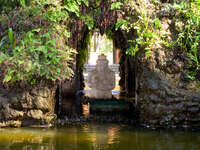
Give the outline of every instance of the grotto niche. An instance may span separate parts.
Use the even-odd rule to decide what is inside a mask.
[[[120,29],[115,30],[115,26],[117,19],[123,16],[118,12],[114,11],[110,9],[111,4],[106,1],[102,0],[97,4],[91,3],[93,9],[89,10],[88,8],[83,5],[81,8],[82,13],[86,15],[91,12],[93,16],[94,21],[93,28],[88,27],[83,20],[75,18],[71,22],[68,26],[71,30],[71,37],[69,41],[71,47],[77,50],[76,61],[74,65],[74,69],[75,75],[73,79],[65,82],[62,86],[61,99],[60,106],[62,114],[64,115],[72,112],[71,108],[73,108],[73,112],[81,112],[81,110],[76,110],[76,106],[80,107],[81,103],[79,97],[77,101],[77,95],[83,95],[80,91],[84,90],[85,86],[84,75],[83,76],[84,70],[84,64],[87,60],[88,50],[88,46],[92,35],[97,31],[102,35],[106,34],[108,38],[112,39],[113,43],[113,47],[118,50],[119,58],[119,73],[120,79],[119,83],[120,89],[120,95],[127,97],[134,98],[136,97],[136,76],[135,72],[136,68],[135,57],[126,54],[126,50],[129,46],[128,40],[135,32],[134,30],[127,32]],[[68,99],[76,99],[76,102],[69,102],[74,101]],[[96,11],[101,13],[95,13]],[[71,103],[75,103],[72,106]],[[71,104],[67,104],[68,102]]]
[[[110,9],[110,3],[104,0],[96,5],[91,4],[93,9],[89,10],[83,6],[81,11],[86,14],[93,10],[99,10],[99,13],[93,13],[94,23],[93,28],[89,29],[82,20],[74,20],[70,27],[72,28],[71,44],[78,52],[76,59],[76,91],[83,90],[84,86],[83,69],[79,66],[82,64],[82,60],[83,53],[87,50],[88,38],[90,34],[98,28],[102,35],[107,34],[113,41],[114,46],[120,50],[120,83],[119,81],[121,95],[127,96],[127,100],[130,96],[135,98],[135,105],[139,113],[139,122],[141,124],[153,127],[168,126],[200,126],[200,119],[196,116],[200,115],[199,104],[200,95],[198,86],[195,82],[186,80],[185,74],[187,71],[187,67],[188,59],[185,53],[177,47],[173,50],[169,50],[169,48],[155,45],[152,48],[150,57],[145,56],[146,51],[143,46],[140,47],[138,52],[133,56],[127,54],[127,50],[130,46],[129,41],[137,39],[138,37],[136,28],[132,28],[128,31],[121,28],[116,29],[116,24],[118,19],[124,19],[128,16],[128,12],[122,13],[114,11]],[[150,11],[159,16],[160,22],[163,26],[160,30],[169,34],[168,37],[173,40],[176,40],[176,35],[174,19],[169,12],[163,13],[163,9],[158,9],[156,12]],[[133,10],[131,18],[133,21],[138,19],[137,10]],[[148,6],[151,2],[147,2]]]
[[[56,105],[56,114],[60,117],[66,116],[75,117],[80,116],[81,112],[81,98],[84,94],[80,91],[84,90],[84,78],[83,74],[87,51],[88,43],[91,34],[98,30],[101,35],[106,34],[113,42],[114,47],[120,50],[120,58],[119,65],[120,79],[119,83],[121,96],[124,96],[126,100],[133,100],[135,106],[139,112],[139,124],[152,127],[187,127],[200,126],[200,110],[199,65],[199,48],[198,44],[192,46],[188,45],[196,42],[191,38],[183,48],[184,43],[177,45],[184,40],[185,33],[179,35],[180,30],[184,29],[188,26],[185,17],[181,16],[185,11],[181,12],[173,7],[168,6],[173,5],[174,1],[152,1],[148,0],[142,1],[133,1],[125,4],[124,1],[117,1],[117,4],[112,1],[103,0],[95,1],[89,0],[88,4],[82,4],[78,5],[81,16],[76,12],[71,11],[66,20],[53,21],[59,29],[68,28],[71,37],[62,37],[60,32],[55,32],[53,37],[57,34],[56,45],[60,46],[59,49],[63,48],[62,44],[76,50],[76,54],[71,56],[72,60],[69,65],[74,73],[74,77],[70,76],[65,80],[60,80],[56,85],[47,83],[47,85],[42,84],[20,88],[23,83],[14,85],[14,89],[5,89],[9,84],[3,84],[3,76],[7,72],[1,68],[9,66],[13,67],[16,64],[23,66],[23,60],[18,64],[15,58],[11,54],[10,57],[15,61],[2,61],[0,69],[1,88],[0,97],[0,126],[25,126],[32,123],[39,124],[51,124],[55,119],[54,105]],[[29,32],[29,27],[31,30],[37,28],[46,29],[52,20],[41,19],[40,16],[33,18],[33,14],[27,15],[28,21],[21,20],[18,15],[26,14],[24,9],[20,9],[18,13],[13,12],[7,16],[3,16],[3,22],[0,22],[0,36],[2,37],[5,33],[13,31],[6,25],[9,24],[18,35],[22,25],[24,25],[23,33]],[[40,31],[35,29],[31,35],[35,35],[34,39],[37,46],[39,38],[42,40],[47,38],[38,37]],[[189,49],[194,47],[198,50],[194,58],[194,51],[188,53]],[[46,4],[44,10],[45,11],[52,7],[51,4]],[[29,59],[28,63],[24,64],[27,69],[32,63]],[[43,53],[38,55],[44,59],[48,58]],[[197,11],[195,9],[190,9],[189,12]],[[8,76],[7,80],[15,79]],[[56,104],[54,99],[55,94],[57,98]],[[19,36],[18,42],[24,36]],[[1,52],[0,57],[5,57]],[[45,19],[53,19],[57,17],[47,18]],[[168,44],[176,43],[172,46]],[[51,63],[55,65],[60,63]],[[44,81],[43,78],[38,81]],[[54,8],[58,7],[53,4]],[[199,32],[191,32],[194,34]],[[59,88],[56,90],[57,84]],[[193,35],[187,37],[193,37]],[[12,45],[9,50],[12,49]]]

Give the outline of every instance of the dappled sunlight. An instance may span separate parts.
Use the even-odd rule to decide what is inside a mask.
[[[114,63],[117,62],[118,62],[119,56],[119,51],[117,51],[114,49],[113,42],[110,38],[109,40],[106,35],[101,35],[99,32],[95,31],[91,39],[91,43],[88,47],[88,60],[85,64],[85,66],[86,70],[84,71],[85,89],[86,90],[90,89],[87,84],[87,82],[88,72],[95,68],[97,59],[99,55],[104,54],[108,60],[109,64],[109,66],[115,73],[115,86],[114,90],[120,90],[119,83],[120,78],[119,75],[119,65]],[[116,56],[113,56],[114,52],[115,53]],[[117,60],[117,61],[115,60],[116,58]]]
[[[96,65],[96,60],[97,60],[99,55],[102,54],[106,55],[109,62],[109,65],[113,64],[113,44],[112,40],[108,39],[106,35],[104,33],[103,37],[99,32],[94,32],[94,33],[91,39],[91,43],[89,47],[88,45],[89,55],[88,64],[92,65]]]

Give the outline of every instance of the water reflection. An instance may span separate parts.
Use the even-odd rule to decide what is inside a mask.
[[[118,142],[116,141],[118,141],[120,137],[119,136],[119,128],[117,127],[110,127],[108,130],[108,138],[109,136],[108,140],[108,144],[113,144]]]
[[[84,104],[82,105],[83,111],[83,116],[87,118],[89,117],[89,105],[88,104]]]
[[[120,137],[119,138],[119,134],[120,126],[114,125],[106,127],[102,124],[103,125],[93,126],[95,125],[90,126],[86,125],[82,127],[83,132],[87,135],[88,142],[91,142],[92,144],[92,149],[104,149],[108,148],[111,144],[116,144]]]
[[[172,130],[168,131],[153,131],[139,128],[135,128],[128,126],[124,125],[106,124],[100,124],[96,125],[92,124],[77,126],[69,126],[64,128],[54,129],[18,129],[0,129],[0,150],[172,150],[199,150],[200,146],[200,132],[191,132],[177,131]]]
[[[46,130],[33,130],[33,131],[29,129],[15,129],[11,128],[13,129],[1,129],[0,132],[0,150],[55,150],[53,143],[53,139],[50,137],[54,137],[54,135],[55,133],[51,131],[46,132]]]

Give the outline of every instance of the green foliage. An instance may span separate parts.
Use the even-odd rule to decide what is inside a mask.
[[[26,7],[26,5],[27,5],[33,0],[0,0],[0,13],[2,11],[6,11],[6,12],[10,11],[15,8],[18,7]]]
[[[13,32],[12,28],[9,28],[8,31],[8,35],[10,43],[10,46],[13,47],[14,47],[14,45],[16,40],[16,36]]]
[[[157,18],[153,20],[153,22],[156,28],[162,28],[162,24],[160,20],[158,19],[160,18]]]
[[[126,53],[133,56],[134,55],[138,52],[141,48],[145,50],[146,57],[150,57],[151,55],[151,50],[157,45],[161,44],[163,41],[162,37],[166,36],[163,34],[161,34],[160,29],[162,28],[162,24],[159,18],[153,17],[151,16],[154,16],[152,12],[150,11],[149,10],[149,5],[147,5],[145,1],[139,0],[135,1],[137,2],[129,1],[127,1],[128,5],[126,9],[130,11],[132,11],[136,12],[137,20],[135,21],[130,20],[118,19],[117,24],[116,22],[115,28],[117,31],[120,27],[122,30],[126,30],[128,32],[132,29],[136,30],[137,34],[137,38],[136,38],[133,40],[129,40],[129,42],[131,46],[127,49]],[[156,7],[155,5],[151,4],[150,5],[152,8]]]
[[[174,45],[178,45],[181,49],[185,51],[193,62],[193,63],[188,66],[189,71],[188,72],[188,78],[194,80],[196,75],[196,70],[199,70],[200,68],[200,44],[199,46],[200,40],[200,1],[198,0],[194,0],[190,2],[186,2],[184,1],[179,4],[175,4],[172,6],[174,10],[175,9],[178,14],[178,16],[176,22],[176,29],[178,32],[178,37],[177,41],[172,44]]]
[[[115,26],[115,30],[118,30],[120,28],[124,29],[128,29],[128,25],[131,25],[129,24],[131,23],[126,20],[122,19],[118,19],[116,25]]]
[[[92,30],[94,26],[94,20],[90,15],[86,15],[81,17],[83,18],[85,24],[86,24],[89,30]]]
[[[7,20],[8,28],[4,29],[8,31],[0,35],[0,61],[1,69],[4,70],[4,82],[15,82],[20,81],[33,83],[39,78],[49,79],[54,81],[68,77],[73,74],[69,64],[73,61],[71,56],[74,51],[70,48],[67,45],[70,34],[69,29],[67,29],[67,25],[72,19],[77,18],[83,21],[90,31],[95,29],[99,20],[95,20],[101,13],[101,1],[97,0],[94,1],[82,0],[5,0],[0,0],[0,10],[1,14],[0,19],[3,18]],[[182,1],[178,3],[172,3],[168,5],[170,9],[174,11],[174,16],[177,35],[177,39],[170,44],[167,33],[163,33],[164,24],[162,24],[161,17],[157,17],[157,10],[163,7],[159,0],[146,1],[140,0],[109,0],[108,2],[111,10],[117,12],[117,22],[115,25],[115,30],[125,30],[126,32],[135,31],[134,35],[129,40],[130,47],[127,49],[126,53],[130,55],[136,55],[138,51],[145,50],[146,57],[150,57],[152,51],[163,46],[169,47],[169,45],[172,45],[171,49],[178,46],[181,50],[185,51],[192,62],[188,67],[188,79],[195,80],[197,70],[200,70],[200,1],[198,0]],[[80,52],[80,67],[85,62],[87,45],[89,44],[88,37],[86,37]],[[112,38],[111,28],[106,33]],[[82,14],[85,8],[89,8],[92,3],[92,7]]]
[[[82,47],[81,45],[82,49],[80,50],[79,51],[79,57],[78,55],[79,59],[79,62],[78,63],[79,67],[85,69],[84,66],[84,65],[86,62],[88,58],[88,46],[92,45],[91,44],[91,34],[89,33],[87,33],[85,37],[83,42],[82,43]]]
[[[76,16],[80,17],[81,13],[80,12],[79,7],[82,3],[86,5],[87,7],[89,4],[87,0],[63,0],[64,6],[64,7],[67,11],[72,12],[76,14]]]
[[[119,19],[115,27],[117,31],[120,28],[128,32],[132,29],[136,30],[137,34],[137,38],[130,40],[129,41],[131,45],[127,50],[126,53],[130,55],[135,55],[140,49],[144,49],[147,57],[151,57],[151,52],[152,50],[163,46],[167,47],[172,46],[168,49],[172,49],[178,46],[180,50],[184,51],[192,61],[188,66],[188,78],[194,81],[198,71],[200,71],[200,44],[199,46],[200,40],[200,0],[183,1],[178,3],[172,3],[168,5],[170,10],[175,13],[174,19],[175,21],[175,25],[177,33],[177,41],[170,41],[167,37],[167,33],[163,31],[163,27],[162,23],[159,18],[155,17],[156,16],[155,11],[156,9],[156,5],[159,5],[159,1],[154,1],[153,3],[149,2],[147,5],[145,1],[137,0],[134,2],[129,1],[127,10],[134,11],[137,17],[137,21],[131,20],[127,17],[124,19]],[[155,8],[153,12],[148,7]]]
[[[7,72],[4,78],[3,82],[10,82],[8,81],[14,82],[21,81],[30,83],[34,83],[37,78],[41,78],[48,79],[54,81],[58,79],[62,80],[71,76],[73,73],[69,66],[69,63],[72,59],[73,50],[66,46],[65,45],[63,50],[59,49],[61,48],[56,44],[56,38],[58,41],[59,35],[52,34],[50,31],[45,33],[40,32],[40,29],[35,29],[28,32],[24,35],[24,39],[15,47],[13,49],[11,54],[4,56],[4,61],[7,64],[3,67]]]
[[[120,9],[123,4],[122,2],[115,2],[111,4],[111,10],[118,9]]]
[[[79,8],[81,4],[88,5],[87,0],[76,0],[78,1],[66,0],[65,1],[59,0],[55,1],[49,0],[30,0],[21,1],[15,0],[13,4],[9,3],[9,9],[4,9],[8,13],[8,16],[4,15],[1,16],[0,19],[4,18],[4,20],[11,21],[15,28],[8,28],[7,34],[1,37],[0,38],[0,71],[4,71],[1,75],[1,80],[3,76],[3,82],[17,82],[30,83],[34,84],[38,80],[42,79],[43,81],[50,80],[52,81],[61,80],[71,77],[73,73],[71,66],[75,58],[74,57],[75,51],[67,46],[68,39],[70,36],[70,32],[68,32],[67,27],[68,20],[70,15],[80,16],[80,12]],[[17,7],[24,7],[20,9],[16,9],[11,10],[10,8],[14,8]],[[4,8],[5,4],[0,6]],[[12,16],[13,13],[16,16]]]
[[[8,31],[8,35],[7,35],[3,37],[2,38],[0,42],[0,49],[3,54],[9,55],[9,54],[14,47],[15,47],[16,43],[16,37],[15,33],[14,33],[12,28],[9,28]]]

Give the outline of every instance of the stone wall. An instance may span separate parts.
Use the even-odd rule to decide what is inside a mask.
[[[162,45],[158,42],[151,51],[150,59],[145,56],[145,50],[140,49],[140,50],[135,57],[135,62],[133,59],[130,64],[135,65],[136,81],[136,89],[138,105],[138,109],[140,112],[140,123],[146,126],[155,127],[200,127],[200,87],[197,81],[190,81],[187,77],[188,66],[192,66],[192,61],[188,56],[187,52],[182,49],[178,46],[174,46],[173,49]],[[177,20],[176,15],[171,9],[161,9],[164,8],[168,8],[168,1],[164,1],[161,5],[160,10],[156,10],[156,16],[158,16],[162,24],[161,30],[167,34],[168,40],[173,42],[177,41],[178,35],[177,36],[178,31],[176,29],[175,25]]]
[[[138,99],[138,105],[140,113],[140,121],[142,125],[153,127],[200,127],[200,93],[199,86],[194,82],[186,80],[184,67],[187,62],[183,54],[178,58],[175,52],[159,49],[152,52],[152,59],[138,59],[138,69],[137,73],[138,87],[137,91]]]
[[[54,100],[55,92],[55,88],[50,88],[45,86],[43,87],[38,86],[38,87],[34,86],[30,89],[18,90],[10,90],[8,91],[4,89],[0,89],[0,127],[19,127],[24,126],[45,125],[51,125],[56,118],[56,116],[54,113],[54,107],[55,103]]]

